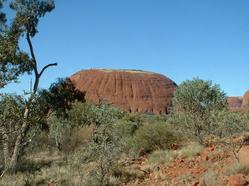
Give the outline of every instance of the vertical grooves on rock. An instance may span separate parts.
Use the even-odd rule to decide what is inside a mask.
[[[120,70],[122,71],[102,70],[86,70],[75,74],[71,78],[77,89],[81,90],[86,92],[86,100],[97,102],[99,98],[104,98],[115,105],[126,111],[133,112],[152,112],[157,113],[161,112],[164,113],[166,108],[168,107],[171,101],[175,87],[174,82],[164,76],[157,74],[138,71],[128,71]]]

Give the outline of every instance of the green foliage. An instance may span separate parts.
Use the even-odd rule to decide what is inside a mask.
[[[120,138],[129,138],[133,136],[136,131],[137,130],[142,126],[143,122],[139,115],[131,115],[127,114],[121,119],[117,120],[114,124],[114,131],[117,136],[120,136]]]
[[[211,81],[206,81],[196,78],[192,80],[188,80],[179,85],[177,89],[174,94],[173,103],[173,109],[177,111],[194,113],[197,114],[201,115],[213,110],[221,110],[227,107],[227,99],[225,94],[220,88],[217,84],[213,85]]]
[[[118,109],[112,106],[108,103],[104,101],[102,101],[98,104],[93,104],[76,102],[72,104],[72,108],[68,111],[69,121],[74,125],[79,126],[83,126],[93,124],[97,126],[98,127],[101,125],[107,125],[113,123],[118,119],[122,118],[123,117],[123,113]]]
[[[56,114],[57,117],[67,118],[68,117],[66,112],[70,109],[73,102],[77,101],[81,102],[85,102],[85,95],[76,89],[70,79],[66,78],[67,79],[59,79],[54,83],[50,86],[48,90],[43,90],[39,92],[39,104],[41,107],[41,109],[45,115],[52,112]]]
[[[24,32],[28,32],[33,38],[38,32],[37,28],[39,21],[39,19],[44,16],[45,16],[45,14],[52,11],[55,7],[54,1],[52,0],[15,0],[10,3],[10,8],[16,11],[16,17],[14,21],[14,26],[18,28],[19,31]]]
[[[25,102],[23,98],[24,97],[13,95],[13,96],[5,94],[2,94],[0,98],[0,112],[1,122],[1,126],[8,124],[16,124],[21,122],[22,118],[23,111],[25,107]],[[11,126],[10,127],[11,129]]]
[[[0,96],[0,126],[2,129],[1,133],[4,130],[8,130],[4,132],[8,133],[6,134],[11,134],[12,138],[16,135],[21,127],[21,126],[25,119],[25,121],[25,122],[29,123],[29,125],[34,127],[35,129],[39,128],[40,121],[42,120],[43,116],[37,114],[38,112],[36,108],[36,103],[34,99],[34,101],[30,103],[30,114],[32,117],[26,119],[23,118],[23,114],[25,109],[26,104],[27,104],[25,99],[21,96],[4,94]],[[30,132],[33,133],[32,129]]]
[[[96,107],[93,105],[88,103],[84,103],[77,101],[73,103],[72,104],[71,109],[67,111],[68,119],[72,125],[77,126],[84,126],[94,124],[94,121],[95,115],[93,107]]]
[[[48,12],[52,11],[54,8],[54,4],[53,0],[15,0],[10,2],[10,8],[16,12],[15,18],[9,25],[5,24],[7,20],[5,14],[1,10],[3,4],[2,0],[0,2],[0,88],[3,87],[10,82],[14,80],[17,80],[20,75],[26,72],[30,73],[34,68],[36,64],[34,64],[34,58],[31,59],[27,53],[23,51],[19,48],[19,42],[23,35],[34,37],[38,31],[37,30],[38,23],[40,18],[42,17]]]
[[[213,131],[212,133],[220,138],[219,142],[226,146],[229,150],[233,152],[234,155],[238,162],[240,161],[239,158],[239,152],[244,144],[244,140],[246,136],[243,136],[243,133],[248,130],[249,126],[249,120],[248,115],[247,113],[239,112],[234,112],[226,111],[222,110],[224,111],[215,111],[211,113],[210,119],[213,127]]]
[[[87,160],[93,161],[96,163],[96,167],[93,171],[95,176],[99,183],[99,185],[105,185],[103,184],[107,181],[106,179],[108,175],[110,175],[113,165],[117,162],[118,156],[121,150],[119,143],[119,140],[116,135],[115,137],[112,133],[112,129],[111,125],[101,125],[95,132],[93,136],[92,141],[89,145],[88,151],[88,155]]]
[[[9,152],[8,148],[12,145],[13,145],[16,134],[21,125],[23,121],[23,112],[25,104],[25,102],[22,97],[18,96],[5,95],[1,95],[0,102],[0,135],[0,142],[2,146],[6,141],[8,144],[6,148]]]
[[[227,167],[226,166],[225,172],[224,170],[225,175],[230,176],[236,174],[238,174],[249,175],[249,167],[246,165],[242,164],[238,162],[237,162],[233,164],[232,164]]]
[[[155,123],[153,124],[145,125],[139,128],[135,133],[133,138],[130,143],[133,148],[137,150],[143,150],[146,152],[150,152],[156,150],[158,150],[169,149],[172,144],[177,142],[178,138],[177,137],[173,132],[172,130],[167,124],[163,123]]]
[[[204,143],[204,139],[206,135],[210,135],[214,129],[210,119],[211,112],[218,110],[223,110],[227,109],[227,102],[226,98],[225,93],[221,91],[218,85],[213,85],[211,81],[207,81],[201,80],[197,78],[190,81],[186,81],[181,84],[177,89],[174,94],[173,103],[172,113],[169,122],[173,124],[181,133],[185,133],[187,137],[194,137],[198,139],[200,143]]]
[[[207,171],[202,177],[202,179],[205,185],[208,186],[215,186],[220,185],[219,182],[219,177],[220,173],[209,171]]]
[[[6,15],[2,12],[1,11],[1,10],[3,6],[3,1],[5,0],[0,0],[0,31],[2,31],[5,23],[6,21]]]
[[[56,147],[60,150],[61,150],[61,145],[65,136],[65,131],[70,128],[70,125],[68,125],[67,121],[66,121],[62,119],[57,118],[57,117],[53,115],[48,119],[49,129],[49,137],[53,139],[54,139]]]
[[[249,125],[249,119],[247,113],[239,112],[233,112],[223,110],[219,111],[212,111],[209,119],[213,126],[213,135],[215,135],[221,138],[228,137],[230,137],[237,134],[240,134],[248,129]]]
[[[93,124],[95,127],[93,134],[87,146],[85,147],[82,159],[85,164],[93,163],[93,167],[86,176],[88,185],[105,185],[110,183],[109,177],[110,178],[113,166],[116,164],[119,157],[118,155],[122,152],[124,143],[121,139],[120,133],[121,129],[121,124],[116,124],[118,120],[121,120],[124,116],[124,114],[118,110],[118,109],[103,101],[96,105],[76,102],[72,105],[72,109],[68,111],[69,120],[73,125],[80,126],[78,127]],[[126,121],[131,120],[137,121],[135,118],[126,118]],[[131,130],[136,130],[132,128]],[[122,131],[127,131],[125,129]],[[128,132],[130,129],[127,130]]]
[[[149,156],[149,162],[153,164],[159,164],[164,163],[162,164],[168,163],[168,162],[177,158],[193,158],[203,150],[203,146],[197,143],[190,143],[183,147],[173,151],[171,150],[161,150],[155,151],[151,154]]]
[[[149,162],[152,164],[157,164],[155,165],[161,164],[165,164],[169,162],[174,159],[174,156],[172,152],[168,150],[157,150],[159,151],[155,151],[150,155],[149,156]]]
[[[95,105],[92,110],[93,113],[93,117],[94,121],[93,121],[96,126],[112,124],[118,119],[121,119],[123,116],[123,112],[122,112],[117,108],[113,106],[104,100],[101,100],[99,104]]]

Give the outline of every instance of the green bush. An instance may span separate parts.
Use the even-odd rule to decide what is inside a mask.
[[[94,121],[94,117],[93,108],[94,106],[92,104],[79,102],[77,101],[72,104],[72,108],[67,112],[68,116],[68,120],[70,121],[71,125],[76,126],[84,126],[92,124]]]
[[[47,141],[51,146],[55,147],[60,151],[66,153],[70,153],[74,151],[79,147],[84,145],[90,138],[92,134],[93,130],[91,126],[76,126],[70,123],[71,122],[64,119],[57,118],[54,114],[48,119],[49,129],[48,139]]]
[[[249,175],[249,167],[240,163],[237,162],[225,168],[225,172],[224,170],[225,175],[230,176],[236,174],[240,174]]]
[[[57,117],[67,118],[67,114],[66,111],[70,109],[71,109],[71,104],[76,101],[85,102],[85,94],[76,89],[76,88],[69,78],[63,79],[60,78],[54,83],[50,86],[48,90],[44,89],[39,91],[38,96],[38,101],[42,114],[46,115],[51,112],[55,113]]]
[[[174,154],[171,151],[167,150],[161,150],[157,151],[154,151],[149,157],[149,162],[152,164],[156,164],[156,165],[160,164],[164,164],[169,162],[175,158]]]
[[[237,134],[241,134],[242,132],[247,130],[249,126],[249,119],[247,113],[239,112],[233,112],[222,110],[220,111],[215,111],[211,112],[210,118],[210,123],[212,123],[214,130],[213,129],[213,134],[221,138],[228,137],[230,137]]]
[[[108,103],[104,101],[100,101],[100,103],[98,104],[84,103],[76,101],[72,104],[72,108],[68,111],[68,117],[71,124],[75,126],[84,126],[92,124],[96,125],[97,127],[104,124],[114,123],[117,119],[121,119],[124,115],[123,114],[120,110]]]
[[[145,125],[141,127],[135,132],[134,136],[130,142],[131,147],[137,150],[143,150],[146,152],[150,152],[156,150],[158,150],[169,149],[172,144],[177,142],[178,138],[177,138],[176,134],[174,134],[169,126],[165,123],[155,123],[153,124]]]
[[[212,124],[209,118],[210,118],[211,112],[218,110],[223,110],[227,109],[227,100],[224,92],[220,90],[219,85],[213,85],[211,81],[205,81],[197,78],[190,81],[186,81],[179,85],[174,94],[172,111],[171,116],[169,120],[180,132],[186,134],[187,138],[192,137],[197,138],[200,143],[204,143],[204,140],[206,136],[211,134],[214,129]]]
[[[120,138],[124,138],[133,136],[137,129],[138,130],[142,125],[142,120],[138,117],[140,116],[132,115],[128,115],[123,118],[116,121],[113,126],[114,127],[114,131],[115,135],[119,136]]]
[[[214,110],[221,110],[227,107],[227,99],[225,94],[220,88],[217,84],[212,85],[212,81],[205,81],[198,78],[194,78],[193,80],[188,80],[179,85],[179,86],[174,93],[173,104],[173,108],[178,111],[195,113],[200,115],[206,112]]]
[[[215,111],[211,113],[210,120],[211,122],[214,130],[213,131],[213,135],[215,135],[220,138],[219,139],[220,144],[221,143],[231,150],[237,161],[239,162],[239,152],[244,144],[245,137],[247,137],[244,133],[248,128],[249,121],[247,113],[234,112],[226,111],[222,110],[224,111]]]

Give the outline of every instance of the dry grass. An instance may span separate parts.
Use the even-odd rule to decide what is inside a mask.
[[[240,163],[237,162],[229,166],[224,170],[224,174],[228,176],[240,173],[245,175],[249,175],[249,167]]]
[[[203,176],[202,179],[206,186],[215,186],[219,185],[219,174],[211,171],[206,172]]]
[[[164,150],[154,151],[149,157],[149,163],[154,164],[165,164],[177,158],[192,158],[198,154],[199,153],[200,153],[203,148],[204,147],[197,143],[190,143],[190,144],[180,149],[174,151],[170,150]]]

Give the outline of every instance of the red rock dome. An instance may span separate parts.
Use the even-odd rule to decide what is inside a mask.
[[[167,113],[172,100],[173,95],[176,85],[173,81],[166,77],[162,75],[156,73],[134,70],[120,70],[98,69],[94,69],[90,70],[84,70],[72,75],[70,79],[71,79],[77,89],[81,91],[86,93],[86,100],[97,103],[102,97],[111,103],[125,111],[132,112],[140,112],[157,113],[155,114],[163,113]]]
[[[245,109],[249,109],[249,91],[247,91],[244,95],[243,98],[242,107],[243,111]]]
[[[230,109],[236,111],[236,110],[240,110],[242,105],[242,102],[243,98],[241,97],[228,97],[227,100],[228,104]]]

